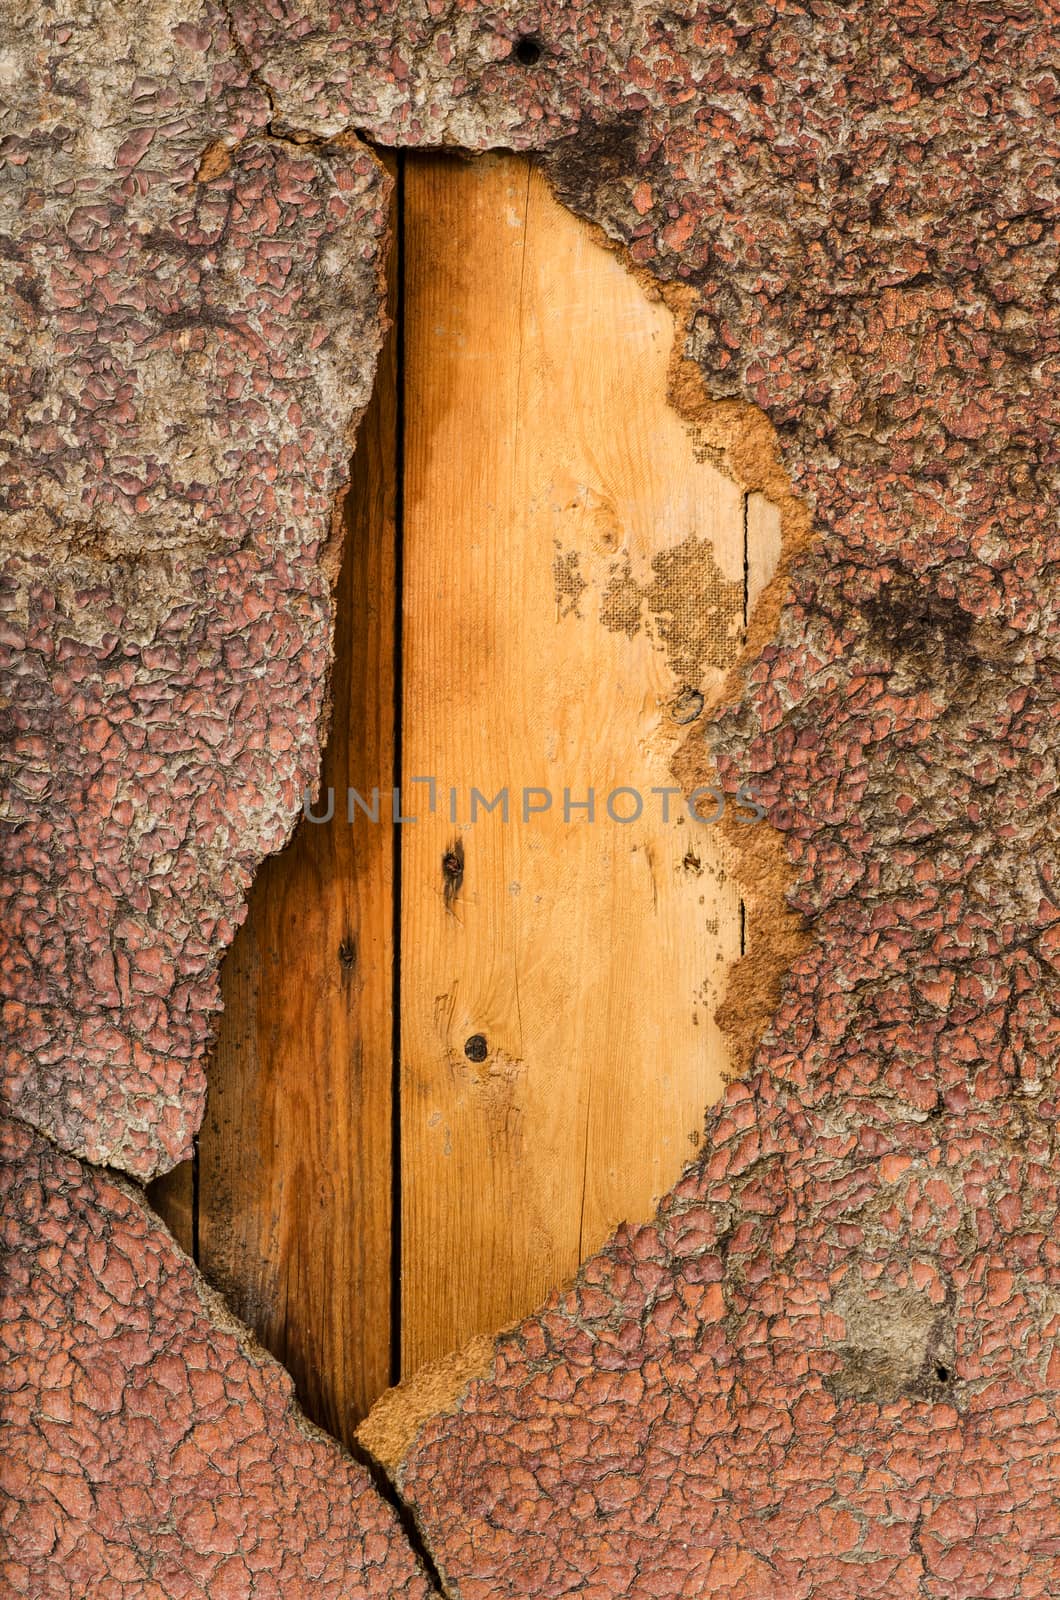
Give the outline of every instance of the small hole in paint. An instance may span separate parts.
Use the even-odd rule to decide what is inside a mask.
[[[536,65],[542,57],[542,47],[540,41],[532,36],[523,36],[517,42],[514,48],[514,55],[520,64],[528,67]]]
[[[935,1367],[936,1379],[941,1383],[949,1382],[952,1376],[950,1369],[944,1365],[940,1364]]]

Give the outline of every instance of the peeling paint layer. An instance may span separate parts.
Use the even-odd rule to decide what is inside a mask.
[[[1052,1596],[1060,1544],[1055,1484],[1060,1465],[1060,1288],[1056,1116],[1015,1099],[930,1118],[873,1098],[862,1085],[795,1090],[764,1075],[733,1088],[708,1125],[708,1157],[676,1189],[653,1226],[623,1228],[570,1289],[498,1341],[491,1366],[422,1426],[395,1473],[453,1593],[465,1600],[510,1596],[719,1596],[726,1600],[864,1600],[871,1596]],[[380,1423],[383,1447],[402,1434],[388,1415]],[[372,1417],[361,1434],[376,1447]]]
[[[432,1592],[395,1517],[373,1489],[367,1472],[303,1418],[294,1402],[290,1378],[235,1324],[133,1189],[92,1172],[16,1123],[0,1121],[0,1225],[6,1259],[0,1302],[0,1376],[5,1434],[0,1581],[4,1594],[34,1600],[160,1600],[164,1596],[210,1595],[210,1600],[426,1600]]]
[[[238,0],[230,15],[111,5],[18,27],[3,69],[11,103],[6,396],[19,453],[3,480],[11,526],[9,641],[21,654],[12,698],[14,938],[7,1097],[67,1147],[147,1173],[183,1154],[202,1105],[198,1064],[217,962],[255,858],[281,841],[315,757],[329,623],[324,546],[351,413],[361,404],[379,336],[377,273],[383,181],[367,154],[333,142],[353,127],[389,143],[537,149],[558,193],[658,279],[688,328],[673,391],[762,407],[821,538],[791,573],[790,602],[713,737],[727,778],[753,774],[795,872],[793,897],[818,941],[797,959],[753,1076],[712,1113],[704,1155],[649,1226],[624,1228],[567,1292],[498,1342],[491,1373],[418,1427],[397,1475],[452,1592],[460,1595],[852,1600],[1051,1596],[1060,1552],[1060,1264],[1056,1247],[1060,912],[1055,795],[1058,425],[1056,5],[983,3],[625,5],[280,7]],[[191,1337],[160,1273],[123,1266],[159,1235],[126,1195],[18,1133],[14,1192],[24,1217],[31,1352],[13,1403],[30,1405],[39,1488],[15,1481],[20,1593],[86,1592],[187,1594],[216,1532],[194,1527],[171,1560],[170,1531],[137,1496],[165,1453],[132,1389],[118,1438],[103,1355],[87,1387],[71,1355],[99,1337],[138,1340],[135,1371],[165,1386],[171,1342]],[[234,1568],[231,1594],[293,1593],[270,1576],[311,1548],[354,1587],[348,1484],[329,1453],[308,1547],[283,1495],[265,1500],[281,1539],[268,1579]],[[221,1460],[241,1463],[243,1414],[238,1384],[214,1429]],[[121,1501],[92,1498],[81,1468],[100,1440]],[[177,1374],[172,1405],[183,1430],[215,1402]],[[88,1275],[89,1251],[113,1236],[110,1288]],[[76,1240],[65,1302],[47,1295]],[[242,1476],[235,1522],[254,1505]]]
[[[217,10],[159,6],[149,12],[109,5],[66,25],[42,11],[10,43],[20,64],[6,97],[1,268],[9,292],[0,329],[6,378],[0,398],[0,500],[5,530],[0,586],[5,784],[2,1094],[17,1113],[74,1152],[146,1177],[187,1155],[204,1105],[203,1052],[217,999],[216,965],[239,920],[253,867],[288,836],[304,785],[315,782],[331,623],[331,516],[345,479],[350,426],[366,402],[383,325],[379,281],[390,181],[371,154],[350,140],[311,150],[266,136],[267,102],[250,81]],[[200,167],[206,147],[224,157]]]

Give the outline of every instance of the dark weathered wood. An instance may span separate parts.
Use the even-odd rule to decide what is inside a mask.
[[[372,401],[360,428],[353,464],[344,560],[338,586],[332,728],[323,763],[323,784],[336,790],[335,817],[327,825],[302,822],[290,847],[262,865],[251,892],[248,915],[223,968],[224,1013],[209,1075],[208,1107],[199,1142],[199,1259],[203,1271],[292,1374],[308,1413],[344,1441],[389,1380],[391,1335],[393,838],[385,808],[379,824],[345,822],[345,789],[390,785],[394,762],[397,367],[393,332],[384,350]]]

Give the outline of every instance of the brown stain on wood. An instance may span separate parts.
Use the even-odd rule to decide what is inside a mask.
[[[742,631],[743,579],[727,579],[718,565],[710,539],[690,536],[679,544],[652,556],[650,581],[638,584],[628,560],[615,564],[600,604],[599,620],[604,627],[632,637],[644,627],[655,644],[666,653],[669,665],[679,683],[695,686],[702,681],[708,669],[728,666],[740,652]]]

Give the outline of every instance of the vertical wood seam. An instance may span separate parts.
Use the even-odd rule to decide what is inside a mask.
[[[395,347],[394,475],[395,491],[394,537],[393,696],[393,785],[399,795],[403,781],[403,589],[405,366],[405,153],[398,153],[393,202],[393,244],[397,288],[394,331]],[[392,871],[391,1174],[390,1384],[397,1384],[401,1378],[402,1305],[402,1271],[401,1019],[402,843],[401,830],[395,819],[392,823],[393,850]]]
[[[743,540],[743,630],[745,642],[749,621],[750,575],[749,521],[750,507],[750,490],[744,489],[742,497]],[[742,958],[746,953],[746,905],[742,895],[739,900],[739,954]]]

